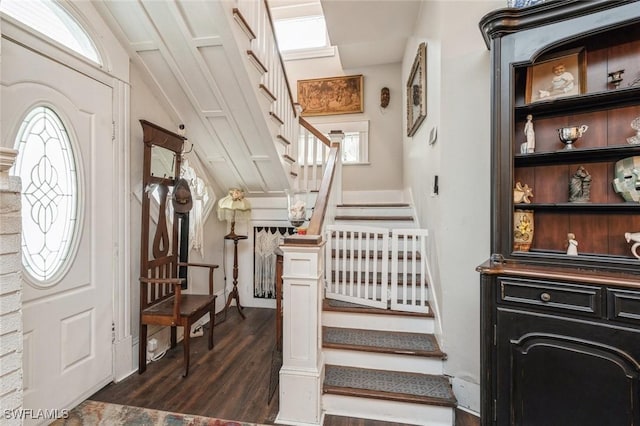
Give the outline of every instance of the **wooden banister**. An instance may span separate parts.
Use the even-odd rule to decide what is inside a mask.
[[[303,127],[318,139],[325,145],[328,147],[331,147],[331,143],[329,139],[316,128],[307,121],[302,117],[299,117],[298,120],[300,125]]]

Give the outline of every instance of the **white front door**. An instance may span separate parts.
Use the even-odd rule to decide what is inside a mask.
[[[67,130],[77,170],[77,212],[68,253],[56,278],[41,280],[33,278],[28,271],[24,271],[22,292],[24,345],[23,358],[24,408],[37,410],[70,408],[112,380],[112,330],[113,308],[112,304],[115,270],[114,192],[112,128],[112,88],[66,66],[3,38],[2,43],[1,101],[3,146],[12,147],[25,116],[35,107],[42,106],[55,112]],[[22,202],[23,215],[37,215],[60,214],[49,186],[37,194],[37,201]],[[59,170],[39,171],[39,179],[61,179]],[[49,255],[45,243],[41,259]]]

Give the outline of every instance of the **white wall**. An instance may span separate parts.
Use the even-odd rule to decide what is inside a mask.
[[[285,64],[289,81],[295,98],[297,98],[297,81],[301,79],[319,78],[362,74],[364,78],[364,113],[307,117],[309,123],[331,123],[343,121],[370,120],[369,139],[369,164],[355,165],[346,165],[343,169],[343,190],[348,191],[365,191],[402,190],[402,125],[403,106],[402,101],[401,67],[399,63],[342,70],[338,56],[334,57],[289,61]],[[383,87],[389,87],[391,96],[389,105],[386,109],[380,108],[380,92]]]
[[[427,118],[413,138],[404,137],[404,180],[413,196],[421,226],[428,228],[434,241],[430,255],[434,268],[443,325],[443,349],[448,355],[446,374],[453,376],[454,390],[461,406],[478,412],[480,395],[479,277],[474,268],[489,257],[490,205],[490,75],[489,53],[482,38],[478,23],[482,16],[494,9],[505,6],[503,1],[425,1],[416,28],[414,38],[407,46],[403,63],[403,77],[407,79],[419,42],[426,41],[428,45],[428,107]],[[438,131],[438,140],[433,146],[428,144],[429,131],[435,127]],[[439,195],[431,196],[434,175],[439,175]]]
[[[140,200],[142,188],[143,146],[142,138],[143,134],[139,120],[143,119],[175,132],[179,131],[178,127],[180,120],[173,117],[155,96],[147,84],[145,76],[133,65],[130,73],[131,89],[131,144],[130,148],[131,168],[131,231],[130,235],[131,251],[133,258],[131,264],[131,328],[134,344],[138,342],[139,330],[139,292],[141,225],[141,205]],[[222,294],[224,282],[222,268],[222,257],[223,237],[227,232],[225,228],[226,223],[218,221],[214,210],[208,217],[205,223],[204,242],[204,259],[195,251],[190,252],[189,261],[211,263],[221,265],[214,273],[214,292]],[[191,268],[189,275],[189,293],[208,293],[208,269]],[[160,340],[159,349],[168,344],[168,328],[165,328],[160,335],[155,336]],[[224,306],[223,296],[219,296],[216,302],[216,307],[218,311]],[[137,368],[137,345],[134,345],[133,368]],[[156,328],[149,330],[149,339],[155,332]]]

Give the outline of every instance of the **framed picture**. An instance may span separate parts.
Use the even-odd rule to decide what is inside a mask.
[[[582,94],[586,92],[586,56],[584,48],[579,48],[569,51],[561,52],[550,57],[546,57],[527,68],[527,78],[525,98],[525,102],[529,103],[554,99]]]
[[[312,116],[360,113],[364,112],[363,101],[363,75],[353,75],[348,76],[301,80],[297,81],[297,99],[302,108],[302,116]]]
[[[407,83],[407,135],[412,136],[414,135],[426,117],[427,112],[426,97],[427,92],[426,59],[426,43],[422,42],[419,46]]]

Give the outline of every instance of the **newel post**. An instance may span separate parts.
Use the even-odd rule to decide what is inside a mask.
[[[321,327],[320,314],[323,288],[322,281],[324,262],[324,243],[321,236],[310,235],[293,237],[285,240],[285,244],[280,247],[284,255],[283,276],[283,364],[280,372],[279,395],[280,408],[276,423],[296,425],[320,425],[322,421],[321,398],[322,394],[321,390],[323,373],[323,363],[321,349]]]

